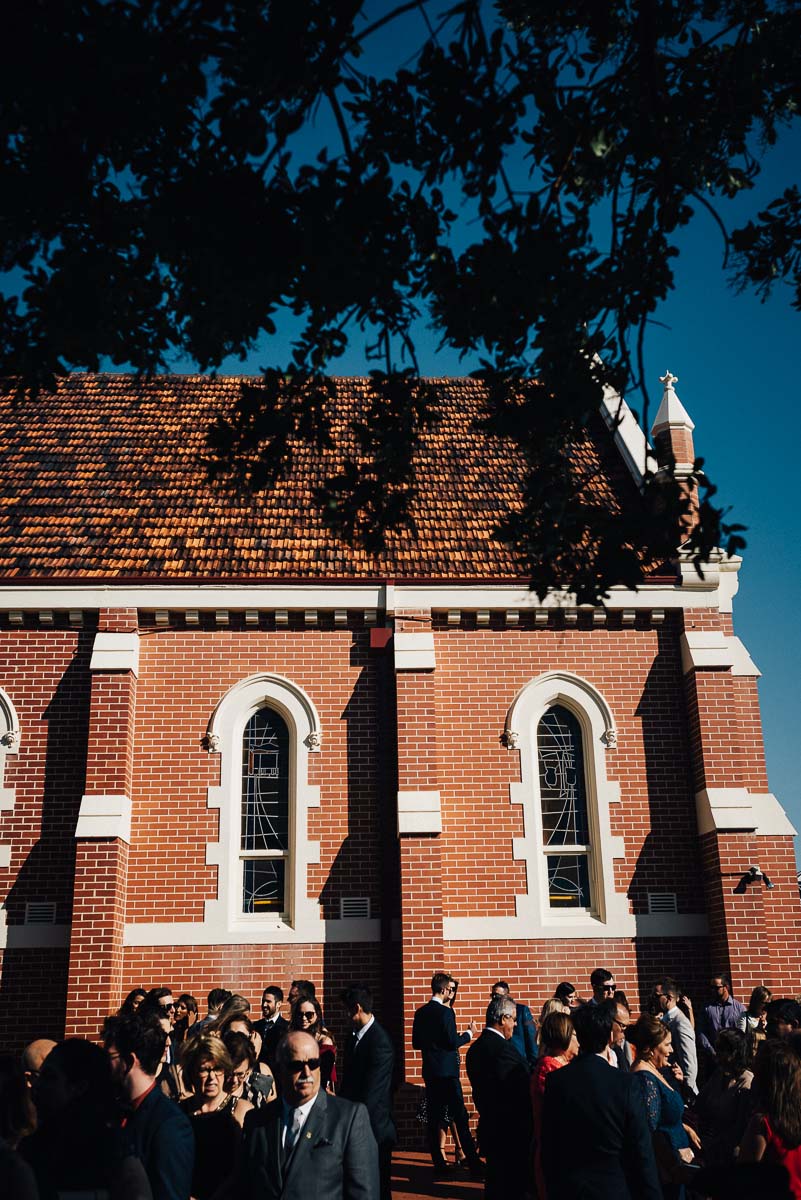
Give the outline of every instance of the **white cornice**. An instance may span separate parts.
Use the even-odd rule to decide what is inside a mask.
[[[399,582],[337,585],[312,580],[306,584],[53,584],[0,584],[0,610],[98,610],[102,608],[132,608],[181,612],[191,611],[304,610],[333,611],[340,610],[396,612],[405,609],[520,610],[576,608],[574,595],[552,590],[542,600],[522,582],[498,583]],[[728,612],[735,589],[739,559],[706,567],[700,578],[690,563],[682,563],[682,583],[644,583],[638,588],[612,587],[606,602],[607,609],[718,607]]]

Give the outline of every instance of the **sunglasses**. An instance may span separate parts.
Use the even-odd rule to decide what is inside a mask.
[[[304,1067],[308,1067],[311,1072],[318,1070],[320,1065],[319,1057],[306,1060],[288,1060],[285,1065],[290,1072],[294,1074],[298,1074],[302,1072]]]
[[[315,1020],[317,1013],[313,1010],[299,1010],[299,1018],[307,1020]]]

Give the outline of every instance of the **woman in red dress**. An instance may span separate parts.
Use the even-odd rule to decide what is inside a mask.
[[[788,1174],[787,1184],[792,1195],[801,1200],[801,1040],[797,1034],[789,1038],[769,1039],[760,1046],[754,1066],[754,1087],[757,1099],[757,1110],[747,1128],[740,1148],[739,1163],[760,1162],[780,1164]]]
[[[536,1194],[540,1200],[546,1200],[544,1179],[541,1166],[540,1149],[542,1114],[542,1103],[547,1076],[553,1071],[565,1066],[578,1054],[579,1046],[570,1016],[560,1012],[550,1012],[541,1023],[539,1038],[540,1050],[536,1066],[531,1078],[531,1092],[534,1122]]]

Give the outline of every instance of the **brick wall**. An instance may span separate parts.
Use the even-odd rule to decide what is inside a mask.
[[[408,1038],[413,1010],[427,998],[430,973],[443,965],[461,979],[459,1018],[482,1017],[491,983],[500,976],[536,1011],[561,979],[571,979],[585,995],[593,966],[610,965],[636,1009],[657,973],[670,970],[699,999],[710,968],[730,965],[739,995],[758,981],[793,995],[801,989],[800,918],[791,839],[697,834],[694,795],[703,785],[767,789],[755,681],[720,671],[697,672],[685,684],[678,642],[684,627],[731,629],[728,620],[702,609],[653,623],[644,612],[627,628],[615,613],[599,628],[582,615],[571,628],[560,617],[541,628],[525,615],[517,627],[477,628],[474,616],[455,628],[423,611],[398,614],[397,629],[435,632],[436,670],[393,673],[392,649],[370,652],[368,631],[357,617],[346,630],[324,616],[310,629],[293,613],[286,629],[262,620],[257,628],[154,624],[152,617],[141,617],[139,680],[122,673],[88,674],[93,630],[25,628],[0,630],[0,681],[18,710],[23,733],[19,756],[9,757],[6,784],[17,788],[15,809],[2,813],[2,840],[12,842],[8,920],[22,922],[25,900],[55,898],[62,923],[74,917],[67,1028],[91,1035],[131,986],[162,984],[203,997],[213,985],[234,986],[257,1005],[263,986],[305,976],[319,981],[333,1030],[344,1031],[335,996],[353,978],[367,978],[380,997],[379,1011],[401,1046]],[[220,759],[203,747],[209,716],[230,686],[262,670],[284,675],[308,693],[320,713],[324,750],[309,757],[310,782],[321,787],[321,807],[309,811],[308,837],[320,843],[320,862],[309,869],[309,890],[327,918],[338,918],[341,895],[368,895],[381,924],[381,944],[137,947],[123,945],[123,924],[203,921],[204,901],[217,895],[216,867],[205,864],[205,845],[218,839],[218,812],[207,807],[207,787],[218,784]],[[616,748],[605,751],[609,778],[621,785],[621,803],[610,807],[611,834],[625,839],[625,858],[615,862],[616,889],[627,894],[636,913],[646,912],[648,891],[676,891],[680,913],[708,913],[710,938],[445,942],[442,917],[514,916],[514,896],[526,890],[526,864],[512,859],[512,839],[523,834],[521,806],[510,804],[509,787],[520,779],[520,754],[501,745],[505,716],[520,687],[554,668],[577,673],[599,690],[611,706],[618,734]],[[30,986],[41,996],[30,1034],[64,1029],[68,952],[9,948],[0,989],[0,1017],[10,1018]],[[105,839],[76,847],[74,832],[82,793],[130,793],[133,803],[132,844]],[[397,839],[394,825],[397,789],[440,791],[444,832]],[[735,873],[757,860],[777,887],[734,895]],[[98,616],[104,632],[131,632],[136,623],[132,610],[107,610]],[[419,1083],[419,1057],[407,1046],[400,1066],[411,1090]]]

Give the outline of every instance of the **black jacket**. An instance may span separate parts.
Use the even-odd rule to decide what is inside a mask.
[[[262,1048],[260,1056],[260,1060],[268,1064],[275,1075],[275,1056],[278,1044],[289,1027],[289,1023],[286,1019],[279,1015],[273,1025],[267,1030],[265,1020],[261,1019],[254,1022],[254,1028],[262,1038]]]
[[[518,1051],[511,1042],[491,1031],[485,1031],[469,1049],[466,1056],[466,1069],[472,1089],[473,1099],[479,1114],[478,1135],[480,1150],[488,1157],[498,1153],[507,1153],[520,1159],[525,1170],[528,1165],[533,1126],[530,1090],[530,1074]]]
[[[432,999],[416,1011],[413,1023],[412,1040],[413,1048],[422,1051],[422,1073],[425,1081],[451,1077],[458,1078],[460,1072],[459,1047],[470,1041],[470,1034],[466,1032],[460,1036],[457,1032],[455,1015],[451,1007]]]
[[[549,1200],[661,1200],[662,1194],[641,1092],[634,1077],[611,1066],[596,1054],[582,1054],[565,1067],[550,1074],[545,1083],[541,1140],[541,1158]]]
[[[395,1144],[397,1135],[392,1113],[392,1089],[395,1054],[390,1037],[378,1022],[374,1021],[356,1045],[350,1036],[344,1045],[342,1076],[340,1094],[346,1099],[363,1103],[368,1110],[372,1129],[378,1144]]]
[[[142,1161],[150,1182],[154,1200],[187,1200],[191,1193],[195,1141],[190,1121],[175,1102],[171,1100],[156,1086],[145,1098],[136,1110],[128,1116],[124,1130],[125,1137],[131,1149]]]

